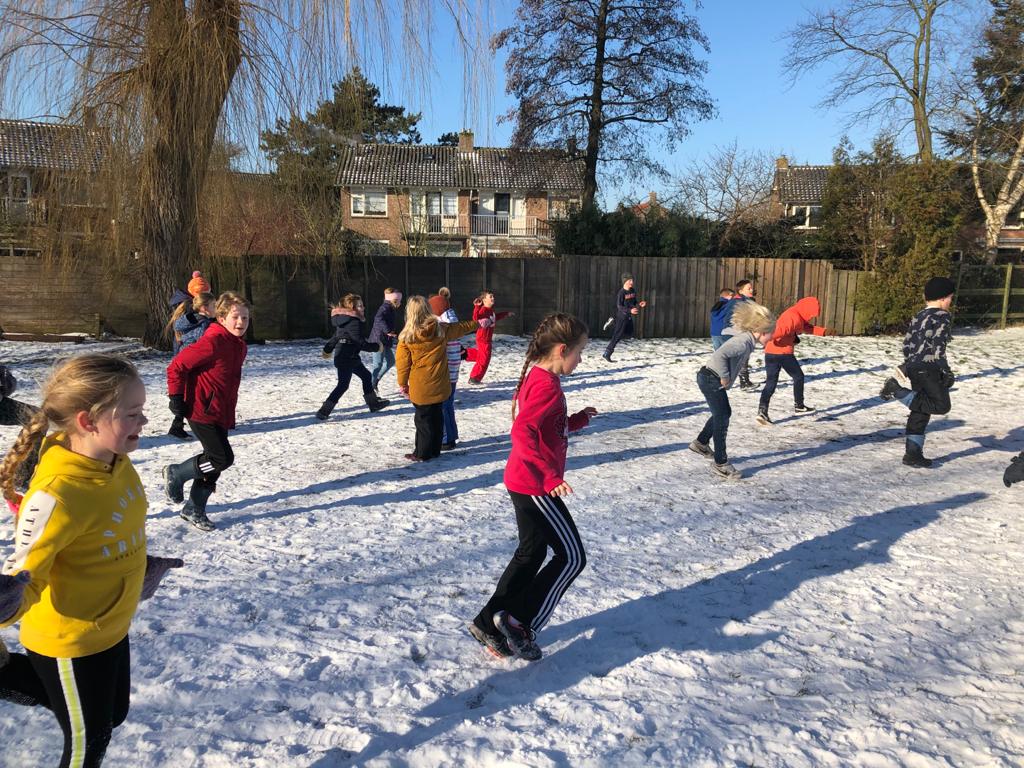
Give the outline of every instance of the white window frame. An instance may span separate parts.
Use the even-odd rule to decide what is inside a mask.
[[[350,190],[350,212],[352,217],[359,218],[388,218],[388,196],[386,188],[362,188],[358,190],[354,189]],[[382,212],[369,212],[367,209],[367,195],[379,194],[383,195],[384,207]],[[357,200],[361,208],[357,211]]]
[[[788,206],[788,217],[792,218],[800,215],[801,210],[803,214],[803,223],[795,225],[793,229],[810,230],[818,229],[820,225],[812,225],[811,220],[812,210],[817,209],[819,217],[823,206],[806,203],[808,204],[795,204]]]
[[[574,210],[579,208],[581,204],[580,198],[568,195],[561,195],[548,193],[547,198],[547,219],[550,221],[563,221],[568,220]],[[564,202],[564,215],[553,216],[553,203]]]

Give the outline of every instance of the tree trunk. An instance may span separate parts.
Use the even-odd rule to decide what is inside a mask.
[[[168,311],[167,302],[176,284],[182,285],[190,269],[199,264],[198,212],[200,196],[215,133],[230,85],[241,59],[239,28],[239,0],[196,0],[191,15],[179,1],[161,0],[152,4],[146,30],[149,58],[141,68],[146,85],[146,106],[148,122],[140,168],[140,205],[145,284],[143,288],[147,312],[143,343],[159,348],[169,349],[169,339],[162,337]]]
[[[596,20],[597,24],[595,46],[595,65],[593,78],[586,150],[585,155],[584,185],[582,203],[585,208],[593,204],[597,193],[597,167],[599,159],[601,133],[603,129],[603,102],[605,51],[607,35],[607,23],[609,0],[601,0]]]

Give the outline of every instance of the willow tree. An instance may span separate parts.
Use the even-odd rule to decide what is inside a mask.
[[[376,1],[280,0],[14,0],[0,5],[0,91],[10,99],[31,90],[40,109],[73,121],[89,118],[109,132],[113,146],[120,147],[121,172],[116,175],[132,187],[133,197],[125,207],[137,222],[142,283],[139,287],[147,308],[144,342],[160,346],[166,298],[199,259],[199,202],[215,137],[221,132],[251,143],[259,128],[270,125],[269,113],[297,111],[310,94],[323,94],[340,71],[355,63],[361,50],[373,50],[378,58],[399,60],[411,71],[426,58],[429,42],[423,34],[433,27],[429,0],[400,0],[390,5]],[[446,5],[454,14],[470,14],[462,2]],[[401,56],[389,56],[393,36],[400,39]],[[401,30],[394,28],[393,17],[401,19]]]

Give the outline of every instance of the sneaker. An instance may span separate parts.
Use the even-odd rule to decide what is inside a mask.
[[[606,352],[601,355],[604,360],[609,363],[613,362],[610,356],[607,352]]]
[[[494,614],[493,621],[496,627],[506,639],[509,649],[517,656],[528,661],[536,661],[542,657],[542,651],[535,641],[535,634],[527,627],[523,625],[505,611],[500,611]]]
[[[765,426],[773,424],[766,409],[759,409],[756,419],[757,423]]]
[[[890,377],[885,382],[878,396],[884,401],[890,401],[896,398],[904,388],[899,383],[896,378]]]
[[[713,452],[709,445],[702,443],[698,440],[694,439],[689,445],[690,450],[698,454],[707,458],[713,458]]]
[[[482,380],[481,379],[473,378],[472,377],[467,380],[471,384],[478,385],[482,384]]]
[[[446,443],[442,443],[441,448],[442,451],[449,451],[455,449],[457,444],[456,441],[451,441]]]
[[[794,411],[797,413],[807,413],[814,412],[816,409],[812,407],[805,404],[795,406]]]
[[[469,623],[469,632],[490,654],[498,658],[507,658],[514,655],[512,651],[509,647],[506,638],[502,635],[492,635],[485,632],[475,625],[475,623]]]
[[[906,364],[901,364],[894,369],[893,373],[893,377],[898,383],[902,387],[906,389],[911,389],[911,383],[906,371]]]
[[[713,463],[712,468],[713,473],[726,479],[738,479],[742,478],[742,472],[734,467],[731,463],[727,462],[723,464]]]
[[[933,466],[933,460],[925,457],[919,453],[915,454],[910,453],[906,453],[901,461],[904,465],[916,468],[929,468]]]
[[[404,458],[412,462],[421,462],[425,460],[412,453],[408,453],[404,455]]]
[[[184,484],[179,482],[175,476],[176,465],[166,465],[163,470],[163,476],[165,483],[165,494],[168,500],[176,504],[184,502]]]
[[[602,330],[607,331],[614,323],[614,317],[609,317],[602,327]]]
[[[748,392],[756,391],[760,386],[760,384],[752,382],[749,379],[740,383],[740,387],[741,391]]]
[[[204,532],[212,531],[216,528],[215,524],[211,521],[203,510],[199,510],[189,502],[185,504],[180,513],[181,518],[185,520]]]
[[[169,429],[167,434],[176,438],[183,440],[192,440],[193,436],[189,433],[181,426],[174,425]]]

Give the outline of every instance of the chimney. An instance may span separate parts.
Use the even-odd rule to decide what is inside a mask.
[[[657,196],[655,191],[651,191],[649,194],[649,204],[652,208],[658,205]]]
[[[784,155],[777,158],[776,162],[776,166],[777,170],[787,170],[789,167],[789,159]]]
[[[566,141],[567,147],[567,152],[570,157],[575,157],[578,150],[576,137],[572,136],[569,136]]]
[[[458,140],[458,148],[460,152],[472,152],[474,149],[474,135],[472,131],[468,130],[464,130],[459,133]]]

